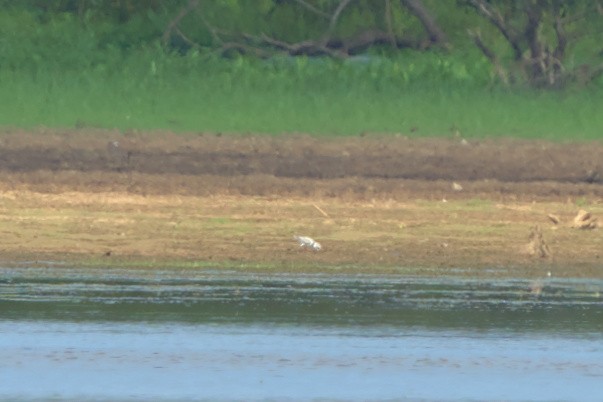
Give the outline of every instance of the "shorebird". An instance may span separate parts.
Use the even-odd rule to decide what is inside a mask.
[[[307,248],[311,249],[315,251],[320,251],[322,247],[320,243],[317,242],[311,238],[306,236],[297,236],[297,235],[293,238],[298,241],[301,248]]]

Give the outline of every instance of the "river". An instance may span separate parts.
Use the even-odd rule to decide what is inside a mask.
[[[544,277],[539,280],[517,279],[474,279],[455,276],[433,277],[396,275],[338,274],[272,274],[222,270],[148,269],[73,269],[56,265],[45,268],[0,268],[0,400],[11,401],[292,401],[321,400],[453,401],[492,400],[519,401],[603,401],[603,280]]]

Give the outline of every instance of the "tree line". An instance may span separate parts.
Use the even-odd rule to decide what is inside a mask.
[[[41,24],[68,13],[89,28],[102,23],[125,26],[136,21],[146,33],[144,40],[154,40],[170,51],[187,52],[193,50],[216,53],[223,56],[242,55],[265,58],[276,55],[345,58],[372,52],[394,54],[405,49],[439,52],[447,54],[474,52],[487,59],[497,77],[505,84],[525,83],[534,88],[561,88],[573,83],[587,85],[600,79],[603,74],[603,9],[602,1],[576,0],[177,0],[21,0],[18,6],[35,13]],[[14,1],[2,0],[0,6],[5,9],[16,7]],[[131,43],[142,40],[130,30]]]

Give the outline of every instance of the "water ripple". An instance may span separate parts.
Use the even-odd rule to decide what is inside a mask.
[[[512,279],[479,280],[454,277],[423,277],[392,275],[263,274],[212,270],[76,269],[53,267],[48,269],[32,268],[0,268],[0,319],[68,319],[73,320],[219,322],[263,322],[326,325],[354,325],[413,326],[440,328],[496,328],[514,331],[599,332],[603,329],[603,280],[546,278],[540,280]]]

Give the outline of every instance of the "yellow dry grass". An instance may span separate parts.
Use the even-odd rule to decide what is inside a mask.
[[[118,264],[131,260],[143,264],[198,264],[205,266],[254,266],[285,270],[355,269],[365,272],[404,270],[437,274],[450,273],[456,268],[469,268],[472,274],[499,272],[488,268],[501,268],[514,274],[539,275],[552,270],[557,276],[603,276],[602,260],[603,230],[582,231],[570,227],[578,208],[573,204],[556,201],[532,203],[495,203],[479,199],[447,201],[343,200],[339,198],[268,197],[223,195],[210,196],[140,195],[121,192],[82,192],[42,193],[25,190],[13,190],[0,193],[0,243],[4,262],[37,259],[60,259],[79,263]],[[540,224],[543,236],[551,251],[551,258],[538,258],[522,252],[529,241],[530,228]],[[323,250],[318,253],[300,250],[292,238],[294,234],[310,236],[323,243]],[[603,215],[602,204],[588,206],[594,217]],[[560,224],[554,225],[547,217],[551,212],[560,218]]]

